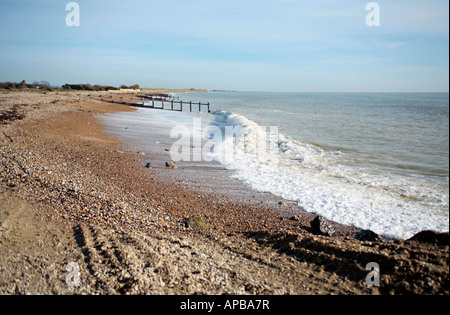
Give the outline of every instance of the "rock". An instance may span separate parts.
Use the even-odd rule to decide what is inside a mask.
[[[166,167],[174,169],[177,169],[177,166],[174,162],[170,161],[165,163]]]
[[[151,163],[147,163],[145,167],[147,168],[151,168]]]
[[[186,228],[191,228],[195,230],[200,230],[209,229],[209,227],[201,218],[197,217],[193,217],[191,218],[186,218],[183,223]]]
[[[360,241],[367,241],[372,242],[381,241],[381,239],[378,234],[370,230],[361,230],[355,237],[356,239]]]
[[[291,219],[288,220],[299,222],[301,221],[301,217],[300,215],[296,215],[289,218]]]
[[[328,236],[332,236],[336,233],[335,229],[333,225],[330,221],[325,218],[321,216],[316,216],[310,223],[314,233],[316,234],[320,234]]]
[[[449,233],[443,233],[435,232],[430,230],[426,230],[418,233],[406,241],[416,241],[420,243],[435,244],[435,245],[444,246],[449,245]]]

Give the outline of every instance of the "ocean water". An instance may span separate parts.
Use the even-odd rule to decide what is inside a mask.
[[[307,211],[322,215],[332,220],[370,230],[388,237],[405,239],[422,230],[449,231],[449,93],[438,94],[426,93],[287,93],[215,92],[177,94],[184,101],[210,102],[212,114],[162,111],[144,108],[133,114],[128,113],[127,119],[137,119],[168,127],[179,124],[196,129],[201,118],[202,136],[211,143],[205,156],[222,164],[232,171],[234,177],[240,180],[253,189],[271,193],[296,202]],[[227,128],[234,128],[228,133]]]

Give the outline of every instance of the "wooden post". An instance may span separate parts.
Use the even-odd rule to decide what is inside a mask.
[[[199,112],[201,112],[201,102],[199,102]]]
[[[190,112],[192,112],[192,101],[190,101]]]
[[[173,108],[174,102],[172,98],[171,105],[171,109],[173,112],[174,106]]]
[[[208,113],[211,113],[210,108],[210,104],[209,101],[207,105],[208,107]]]
[[[182,113],[183,109],[183,102],[181,99],[180,104],[180,110]]]
[[[155,106],[155,103],[153,97],[152,99],[152,108],[156,107]]]
[[[143,97],[142,100],[142,107],[146,106],[145,105],[145,97]]]
[[[162,109],[164,109],[164,99],[162,99]]]

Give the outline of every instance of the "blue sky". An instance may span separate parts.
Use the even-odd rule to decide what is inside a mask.
[[[67,0],[0,0],[0,81],[48,81],[55,86],[66,83],[119,84],[139,84],[145,87],[224,89],[262,91],[347,92],[398,92],[449,91],[449,2],[445,0],[379,0],[381,25],[377,27],[368,27],[365,22],[368,12],[364,9],[369,1],[355,0],[221,0],[131,0],[125,1],[79,0],[81,26],[69,27],[65,24]]]

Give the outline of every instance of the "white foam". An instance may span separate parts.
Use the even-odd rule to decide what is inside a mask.
[[[216,145],[215,159],[236,173],[235,177],[243,181],[249,186],[256,190],[273,193],[286,199],[296,201],[308,211],[322,215],[332,220],[370,230],[388,237],[406,239],[423,230],[429,229],[448,232],[448,195],[435,195],[433,187],[426,187],[426,185],[411,185],[407,179],[387,174],[384,176],[371,174],[370,170],[353,167],[351,159],[340,151],[326,151],[318,147],[280,134],[276,150],[265,150],[262,158],[259,150],[254,150],[256,141],[261,141],[260,133],[266,133],[267,129],[241,115],[223,111],[214,114],[215,118],[213,125],[222,128],[227,126],[240,127],[233,138],[225,135]],[[430,211],[430,204],[439,207],[447,211]],[[234,152],[233,159],[226,159],[224,152]]]
[[[442,188],[436,189],[435,185],[420,178],[402,177],[398,174],[382,173],[366,168],[358,168],[350,156],[339,151],[333,151],[280,134],[275,145],[260,149],[264,140],[272,140],[271,135],[263,137],[269,129],[241,115],[224,111],[205,115],[143,109],[136,112],[106,115],[112,133],[119,134],[127,141],[128,134],[134,138],[128,140],[142,147],[149,145],[147,135],[158,134],[169,140],[170,128],[179,125],[186,125],[195,134],[193,118],[202,117],[202,126],[218,127],[222,132],[222,137],[215,139],[213,158],[235,172],[234,177],[241,180],[255,190],[268,192],[299,203],[307,211],[319,214],[338,222],[372,230],[377,233],[388,237],[405,239],[422,230],[448,231],[449,226],[448,207],[448,192],[444,193]],[[167,143],[155,144],[164,149],[171,144]],[[228,135],[225,131],[226,127],[231,127],[234,132]],[[225,152],[233,152],[233,159],[227,158]],[[125,131],[126,126],[132,129]]]

